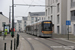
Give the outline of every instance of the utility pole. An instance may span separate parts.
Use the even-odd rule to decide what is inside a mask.
[[[11,28],[11,7],[13,6],[9,6],[9,32]]]
[[[14,37],[14,0],[12,0],[12,37]]]

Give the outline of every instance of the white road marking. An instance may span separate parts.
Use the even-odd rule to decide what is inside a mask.
[[[33,38],[37,40],[40,38]]]
[[[32,38],[27,38],[28,40],[32,40]]]
[[[44,38],[40,38],[40,39],[45,40]]]

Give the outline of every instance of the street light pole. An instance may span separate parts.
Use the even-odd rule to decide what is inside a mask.
[[[14,0],[12,0],[12,37],[14,37]]]

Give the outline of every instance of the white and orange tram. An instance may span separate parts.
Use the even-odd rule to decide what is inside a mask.
[[[45,37],[52,37],[53,29],[51,28],[55,25],[52,24],[52,21],[48,20],[44,20],[46,21],[40,21],[27,26],[26,27],[26,33],[38,36]]]

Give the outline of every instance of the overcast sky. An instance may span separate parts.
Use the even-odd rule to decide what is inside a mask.
[[[15,9],[15,15],[13,16],[28,16],[28,12],[41,12],[45,11],[45,7],[34,7],[22,6],[16,6]],[[12,0],[0,0],[0,12],[4,12],[2,13],[7,17],[9,17],[9,6],[13,5],[12,4]],[[32,4],[35,5],[33,4],[40,5],[45,5],[45,0],[14,0],[15,4]],[[19,19],[19,18],[18,17],[18,19]]]

